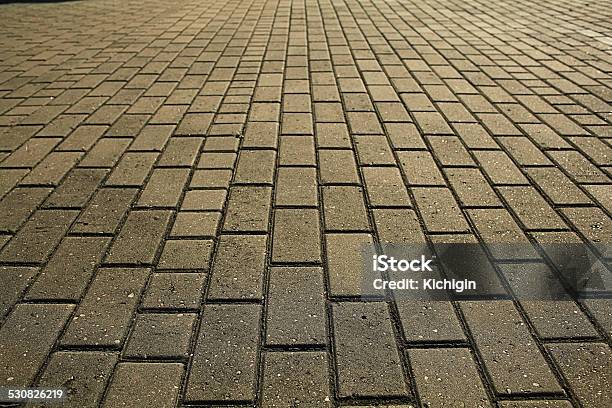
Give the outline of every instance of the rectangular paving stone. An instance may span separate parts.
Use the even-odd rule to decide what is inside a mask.
[[[366,187],[366,190],[370,205],[376,207],[408,207],[411,205],[407,190],[400,173],[398,167],[363,167],[362,171]]]
[[[281,166],[311,166],[316,164],[315,150],[314,145],[314,139],[309,136],[282,136],[280,141],[279,162]]]
[[[134,139],[128,150],[132,151],[136,150],[149,151],[161,151],[171,136],[175,126],[169,125],[146,125]]]
[[[267,237],[263,235],[221,235],[215,258],[208,297],[212,299],[261,299],[263,294],[263,280],[266,257],[266,245]]]
[[[567,382],[584,407],[602,407],[612,405],[612,394],[611,390],[612,378],[611,352],[609,347],[602,343],[558,343],[547,346]]]
[[[315,139],[318,147],[325,148],[351,148],[351,144],[347,126],[343,123],[316,123]]]
[[[125,406],[127,400],[136,406],[155,406],[161,408],[171,408],[177,404],[180,387],[184,371],[184,365],[180,363],[121,362],[116,366],[105,398],[102,405],[103,408],[112,408]]]
[[[275,205],[280,206],[286,205],[301,206],[316,206],[318,202],[317,177],[316,168],[302,167],[279,167],[278,172],[276,186]]]
[[[211,113],[186,113],[182,119],[176,130],[176,135],[190,136],[195,135],[206,135],[212,121],[215,115]]]
[[[109,172],[105,169],[90,169],[74,168],[68,174],[58,187],[54,191],[44,205],[45,208],[61,207],[62,208],[81,208],[86,205],[89,200]]]
[[[188,355],[193,326],[197,316],[196,314],[176,313],[146,313],[137,315],[134,326],[124,352],[124,355],[129,358],[138,358],[145,359],[158,357],[158,358],[181,359],[187,357]]]
[[[23,388],[31,386],[36,374],[43,365],[49,353],[73,310],[74,305],[52,304],[18,304],[0,328],[0,377],[5,385]]]
[[[72,226],[72,232],[81,233],[114,233],[137,194],[138,190],[129,188],[101,188],[95,195],[91,201]]]
[[[7,158],[0,163],[0,167],[7,167],[30,168],[35,166],[46,157],[61,140],[57,138],[32,138],[24,143]]]
[[[518,168],[503,151],[483,150],[479,151],[474,151],[474,154],[484,172],[491,180],[492,184],[496,185],[497,184],[528,184],[528,181]]]
[[[152,167],[158,156],[158,153],[126,153],[118,163],[106,181],[105,185],[110,186],[139,186],[143,184]]]
[[[292,406],[301,405],[321,407],[332,407],[331,398],[328,382],[327,357],[324,352],[274,352],[265,354],[265,362],[262,395],[262,407],[268,408],[282,406]],[[296,369],[303,371],[299,377],[294,374]]]
[[[223,227],[223,231],[239,231],[264,232],[268,231],[268,227],[272,195],[272,187],[242,186],[235,186],[230,189],[230,193],[225,220]]]
[[[183,239],[179,240],[166,240],[157,265],[159,269],[184,270],[208,270],[212,253],[213,245],[212,240],[200,239]]]
[[[142,268],[100,268],[80,303],[61,340],[61,344],[67,346],[96,346],[119,347],[123,344],[130,328],[133,316],[150,273],[150,269]]]
[[[272,262],[320,262],[321,258],[319,214],[318,210],[305,208],[301,209],[280,209],[275,209],[272,254]]]
[[[409,183],[413,185],[443,186],[445,183],[441,173],[430,152],[422,151],[400,151],[398,155],[401,167]]]
[[[408,353],[421,401],[426,406],[453,406],[462,405],[476,407],[487,407],[491,405],[489,401],[471,353],[467,348],[437,348],[435,349],[411,349]]]
[[[419,187],[412,189],[416,203],[428,232],[460,232],[469,231],[470,228],[450,190],[446,188],[429,188]]]
[[[79,163],[79,167],[113,167],[119,160],[121,156],[128,147],[130,145],[131,139],[125,138],[104,138],[99,140],[95,145],[85,156]]]
[[[170,237],[215,237],[221,218],[221,212],[207,212],[181,211],[177,213],[172,229],[171,228]]]
[[[234,181],[240,183],[266,183],[271,184],[273,181],[276,153],[272,150],[246,150],[241,152],[238,161]]]
[[[137,202],[138,206],[149,207],[176,207],[178,203],[189,176],[190,170],[181,168],[157,168],[154,169]]]
[[[319,166],[320,176],[323,184],[348,183],[360,184],[360,180],[358,174],[354,153],[350,150],[326,150],[318,150],[319,160]]]
[[[283,113],[281,123],[281,130],[282,134],[289,135],[313,135],[313,119],[311,113]]]
[[[406,300],[398,298],[396,302],[405,337],[408,342],[417,343],[422,342],[457,341],[465,341],[465,336],[463,329],[451,302],[444,301]]]
[[[185,193],[181,206],[181,210],[194,211],[221,211],[223,208],[225,203],[227,192],[225,189],[204,189],[202,190],[190,190]]]
[[[32,299],[55,300],[59,301],[63,300],[78,301],[82,295],[93,276],[95,268],[101,260],[110,242],[110,238],[94,237],[65,237],[49,261],[41,271],[35,282],[26,294],[26,299]]]
[[[5,315],[10,309],[21,297],[23,293],[35,277],[38,272],[38,268],[28,267],[22,267],[2,266],[0,269],[0,274],[3,284],[0,288],[0,319],[4,318]]]
[[[336,367],[338,378],[338,393],[340,397],[403,397],[408,396],[409,390],[405,381],[388,311],[386,304],[381,302],[369,303],[339,303],[333,304],[334,338],[336,361]]]
[[[98,407],[102,399],[107,384],[118,359],[118,353],[95,351],[59,351],[51,354],[49,362],[37,384],[38,386],[51,388],[56,387],[60,384],[69,384],[69,394],[62,402],[63,406],[88,408]]]
[[[554,204],[561,205],[587,204],[591,202],[584,192],[557,168],[551,167],[541,167],[539,168],[530,168],[526,170],[530,178],[532,178],[537,186],[542,189],[544,193]]]
[[[76,211],[58,210],[40,210],[35,212],[14,237],[9,242],[0,253],[0,261],[9,262],[28,262],[41,263],[45,261],[68,230],[78,213]]]
[[[146,292],[142,298],[141,306],[146,309],[196,310],[198,310],[203,291],[202,289],[206,275],[203,273],[154,273],[149,281]]]
[[[365,265],[369,265],[371,257],[369,254],[373,252],[373,240],[372,235],[364,233],[325,233],[330,296],[357,296],[366,295],[369,293],[362,293],[362,284]]]
[[[371,112],[347,112],[347,116],[351,132],[351,133],[356,134],[384,134],[379,120],[375,113]]]
[[[260,305],[246,304],[233,304],[223,305],[209,304],[204,307],[199,333],[194,352],[192,367],[186,387],[185,400],[194,402],[199,401],[215,401],[219,403],[226,403],[230,401],[252,402],[255,397],[256,361],[258,350],[260,314],[261,310]]]
[[[497,188],[511,208],[526,228],[534,230],[541,229],[565,229],[567,226],[558,214],[533,187],[510,186]]]
[[[385,136],[368,136],[360,135],[353,137],[357,152],[357,156],[361,165],[392,165],[396,163],[390,147]]]
[[[82,152],[52,152],[33,169],[25,178],[21,180],[20,184],[48,185],[57,186],[61,180],[77,162],[82,155]]]
[[[355,186],[325,186],[322,188],[323,200],[323,206],[325,218],[325,230],[359,230],[366,231],[370,230],[362,188]]]
[[[480,170],[476,168],[445,168],[444,171],[450,185],[459,199],[461,207],[495,207],[503,205],[493,189],[489,184]]]
[[[0,231],[15,233],[18,229],[29,217],[46,198],[52,191],[50,188],[43,188],[29,187],[27,188],[17,188],[13,190],[0,201]]]
[[[490,301],[488,302],[463,302],[461,307],[484,363],[490,375],[496,392],[505,394],[520,393],[560,392],[561,388],[542,354],[536,345],[532,336],[511,301]]]
[[[278,132],[279,125],[275,122],[249,122],[246,127],[242,148],[263,148],[276,149],[278,142]]]
[[[157,165],[161,167],[177,167],[181,166],[188,167],[193,166],[204,139],[197,137],[171,137],[166,145],[165,149],[159,159]]]
[[[270,271],[270,279],[267,300],[267,310],[266,343],[270,345],[287,345],[291,346],[325,344],[326,340],[325,317],[325,289],[323,277],[323,272],[322,268],[296,267],[273,267]]]
[[[110,249],[105,261],[106,263],[133,264],[152,264],[158,248],[161,244],[165,231],[171,215],[171,211],[161,210],[147,210],[143,211],[131,211]]]

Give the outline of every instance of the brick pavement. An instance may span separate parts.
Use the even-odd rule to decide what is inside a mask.
[[[0,386],[63,386],[71,392],[65,407],[180,406],[335,407],[339,406],[551,408],[612,406],[612,308],[609,300],[567,301],[426,302],[361,300],[358,251],[365,244],[464,242],[586,242],[599,257],[612,236],[612,128],[610,124],[612,20],[610,1],[334,0],[124,1],[99,0],[36,4],[8,3],[0,7]],[[540,258],[507,264],[508,273],[527,267],[550,271]]]

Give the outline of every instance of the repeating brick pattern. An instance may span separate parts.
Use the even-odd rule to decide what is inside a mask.
[[[329,407],[612,407],[612,307],[609,300],[563,301],[436,302],[362,298],[360,252],[364,245],[463,243],[516,243],[583,242],[610,267],[609,244],[612,238],[611,13],[609,3],[559,0],[407,0],[239,0],[166,2],[97,0],[40,4],[9,3],[0,6],[0,386],[65,386],[69,391],[66,407],[152,406]],[[536,253],[513,253],[491,244],[487,257],[505,262],[499,276],[525,275],[528,269],[545,278],[555,266]]]

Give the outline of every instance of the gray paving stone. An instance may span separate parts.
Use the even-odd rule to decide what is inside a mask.
[[[154,273],[151,277],[141,303],[142,308],[150,309],[199,310],[200,300],[202,296],[205,274],[187,273]]]
[[[266,236],[260,235],[221,235],[219,241],[210,281],[209,298],[216,299],[261,299],[263,295],[263,280],[266,257]]]
[[[97,407],[101,403],[105,388],[118,359],[118,353],[93,351],[80,351],[76,352],[64,351],[52,353],[49,362],[37,384],[39,386],[53,388],[61,384],[67,388],[67,396],[62,405],[68,407],[77,407],[90,408]],[[27,407],[38,406],[34,403],[29,403]]]
[[[0,377],[6,386],[25,387],[30,386],[36,374],[43,364],[74,308],[74,305],[54,304],[19,304],[10,314],[0,330]]]
[[[118,234],[104,262],[111,263],[118,263],[123,264],[128,263],[140,265],[141,264],[152,264],[157,251],[162,242],[166,227],[170,220],[171,212],[163,210],[149,210],[145,211],[133,211],[129,213],[125,223]]]
[[[186,401],[252,401],[255,397],[254,388],[256,376],[256,360],[259,336],[260,306],[239,304],[235,305],[218,305],[208,304],[203,311],[203,316],[193,358],[192,368],[186,387]]]
[[[610,349],[607,345],[600,343],[578,343],[568,344],[552,344],[547,347],[553,356],[565,378],[583,406],[588,407],[598,407],[609,406],[612,402],[611,385],[611,366]]]
[[[37,299],[54,300],[59,301],[63,300],[78,301],[81,297],[94,274],[95,268],[101,260],[110,242],[110,238],[102,237],[65,237],[47,264],[41,269],[40,273],[26,295],[26,299],[32,300]]]
[[[2,319],[13,305],[20,299],[23,293],[34,278],[38,272],[38,268],[28,267],[18,267],[2,266],[0,269],[0,275],[2,278],[3,285],[0,289],[0,319]]]
[[[124,342],[129,330],[132,318],[151,270],[143,268],[100,268],[92,282],[62,337],[61,344],[67,345],[120,347]]]
[[[71,231],[79,233],[106,233],[113,234],[116,230],[131,204],[135,198],[138,191],[136,189],[122,188],[105,188],[99,190],[94,196],[89,204],[77,219],[73,225]]]
[[[267,312],[266,343],[272,345],[302,345],[325,344],[326,340],[325,317],[325,304],[323,272],[321,268],[295,267],[273,267],[270,271],[269,291],[267,301]]]
[[[276,352],[272,353],[266,353],[262,395],[262,407],[292,406],[306,406],[331,407],[331,397],[329,387],[327,357],[325,353],[319,352]],[[295,370],[303,371],[303,375],[298,378],[295,374]]]
[[[274,217],[274,228],[273,233],[272,262],[321,262],[321,237],[319,221],[319,212],[315,209],[276,209]]]
[[[482,383],[470,350],[462,348],[438,348],[434,349],[413,349],[408,352],[417,387],[422,403],[427,406],[466,406],[484,408],[491,406]]]
[[[338,378],[338,393],[340,397],[398,397],[407,396],[409,391],[404,379],[399,356],[386,304],[382,303],[333,303],[334,331],[336,357],[336,366]]]
[[[170,313],[172,314],[160,313],[148,313],[137,315],[131,335],[124,351],[124,356],[131,358],[140,358],[145,359],[153,357],[176,359],[180,359],[188,356],[191,335],[193,326],[197,316],[196,314]]]
[[[230,189],[230,194],[223,229],[224,231],[267,232],[270,215],[270,208],[272,204],[272,188],[255,186],[235,186]]]
[[[177,401],[185,365],[178,363],[148,363],[122,362],[117,365],[113,375],[102,407],[107,408],[122,407],[155,406],[162,408],[175,406]]]
[[[40,210],[35,212],[14,237],[9,242],[0,253],[0,261],[17,262],[30,262],[41,263],[45,261],[54,249],[77,216],[77,211],[57,210]]]
[[[492,379],[496,392],[507,394],[520,392],[525,393],[560,392],[561,388],[543,356],[537,347],[531,334],[512,303],[508,301],[492,301],[488,302],[470,302],[462,303],[461,307],[485,365]]]

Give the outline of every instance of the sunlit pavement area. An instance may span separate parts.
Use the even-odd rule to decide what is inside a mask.
[[[0,386],[65,388],[69,395],[59,405],[75,407],[226,407],[395,407],[602,408],[612,406],[612,301],[604,299],[577,301],[409,301],[361,298],[359,249],[368,244],[459,242],[542,244],[583,242],[609,266],[611,259],[601,246],[612,241],[612,128],[610,121],[612,90],[612,3],[605,1],[538,0],[391,0],[95,1],[0,4]],[[546,259],[517,260],[507,267],[549,270]]]

